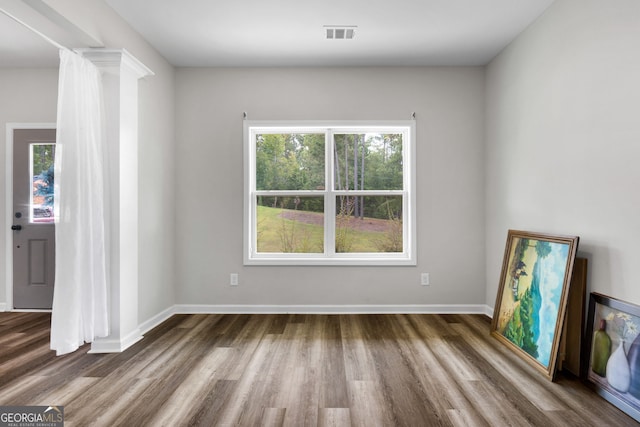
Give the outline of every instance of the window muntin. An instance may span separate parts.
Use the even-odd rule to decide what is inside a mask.
[[[245,264],[313,265],[318,264],[341,265],[415,265],[415,217],[414,171],[415,121],[350,123],[343,122],[320,124],[245,121]],[[324,215],[333,211],[336,215]]]

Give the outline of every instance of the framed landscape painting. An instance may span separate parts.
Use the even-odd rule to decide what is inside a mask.
[[[597,393],[639,422],[640,419],[640,307],[620,300],[596,293],[591,293],[590,298],[585,340],[585,347],[582,353],[584,360],[582,364],[583,371],[582,376]]]
[[[579,240],[578,236],[560,236],[513,230],[509,230],[506,245],[497,297],[491,327],[491,334],[549,378],[553,380],[568,296],[568,291]]]

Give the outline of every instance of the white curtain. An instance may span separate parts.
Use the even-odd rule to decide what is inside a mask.
[[[57,134],[55,164],[54,210],[56,214],[56,267],[51,332],[51,348],[59,355],[74,351],[84,343],[109,334],[108,298],[107,241],[108,178],[106,174],[108,170],[103,124],[101,77],[98,68],[88,60],[73,52],[64,49],[60,50],[60,64],[57,115]]]

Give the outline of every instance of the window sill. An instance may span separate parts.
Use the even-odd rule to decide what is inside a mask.
[[[383,257],[364,257],[360,254],[352,256],[346,255],[343,257],[334,256],[330,258],[321,256],[315,257],[306,256],[297,258],[288,253],[286,257],[263,255],[251,257],[247,257],[244,261],[244,265],[249,266],[413,266],[417,265],[416,260],[404,254],[395,257],[391,257],[387,254]]]

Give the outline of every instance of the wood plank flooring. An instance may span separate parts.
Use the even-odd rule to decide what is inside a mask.
[[[64,405],[66,426],[455,426],[629,426],[637,423],[595,394],[577,379],[562,376],[552,384],[489,335],[489,318],[476,315],[176,315],[148,333],[143,340],[121,354],[87,354],[88,345],[69,355],[57,357],[49,349],[49,314],[0,312],[0,405]]]

